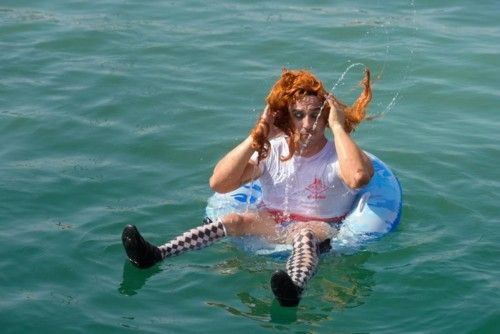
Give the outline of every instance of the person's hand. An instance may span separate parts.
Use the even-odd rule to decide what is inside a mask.
[[[328,124],[331,129],[332,129],[337,125],[344,127],[345,121],[345,116],[341,106],[338,103],[333,97],[331,94],[327,94],[329,95],[326,95],[326,99],[329,105],[330,109],[328,120]]]
[[[275,115],[271,110],[269,104],[267,104],[261,116],[261,121],[265,122],[267,129],[268,129],[267,134],[267,139],[270,140],[275,137],[276,137],[282,133],[282,131],[277,128],[274,124],[275,119]]]

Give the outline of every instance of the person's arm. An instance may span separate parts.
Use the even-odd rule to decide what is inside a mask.
[[[253,179],[257,179],[262,175],[256,161],[251,160],[251,157],[255,151],[252,147],[253,137],[249,136],[242,142],[222,158],[216,165],[209,181],[210,186],[215,192],[224,193],[234,190]],[[270,140],[281,132],[274,126],[274,116],[267,104],[262,114],[261,119],[267,123],[269,130],[267,135]]]
[[[221,193],[229,192],[236,189],[243,184],[251,180],[260,177],[260,170],[255,162],[250,160],[251,156],[255,152],[252,148],[252,138],[250,135],[242,142],[222,158],[216,165],[214,169],[213,174],[210,178],[209,183],[210,187],[215,191]]]
[[[374,173],[372,162],[369,158],[359,147],[351,137],[344,129],[344,112],[337,106],[335,101],[330,97],[327,98],[330,108],[330,112],[328,120],[328,123],[334,137],[334,142],[339,161],[340,169],[340,175],[343,180],[350,188],[354,189],[359,188],[369,183],[370,180]]]

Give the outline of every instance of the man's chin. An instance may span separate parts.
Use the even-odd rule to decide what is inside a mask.
[[[313,138],[312,134],[301,134],[300,137],[300,141],[301,143],[305,143],[310,142]]]

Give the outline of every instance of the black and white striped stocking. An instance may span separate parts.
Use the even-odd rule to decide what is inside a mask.
[[[213,222],[210,219],[206,218],[203,225],[190,230],[170,241],[165,244],[158,247],[161,252],[162,258],[166,258],[172,256],[174,256],[186,251],[198,249],[206,247],[212,244],[218,240],[226,236],[226,231],[224,226],[220,220]]]
[[[318,257],[318,240],[310,229],[302,229],[293,239],[293,248],[292,253],[286,264],[287,273],[297,287],[302,291],[305,287],[309,279],[315,274],[319,260]]]

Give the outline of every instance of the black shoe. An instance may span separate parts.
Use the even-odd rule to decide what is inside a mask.
[[[290,307],[296,306],[299,304],[302,291],[302,289],[293,283],[293,282],[289,275],[283,270],[279,270],[272,275],[271,282],[271,287],[274,294],[281,306]]]
[[[318,246],[318,250],[319,254],[321,254],[328,253],[332,248],[331,243],[331,239],[325,239],[324,241],[319,243]]]
[[[147,241],[142,237],[137,229],[134,225],[127,225],[124,229],[122,233],[122,242],[128,257],[131,262],[136,266],[140,268],[147,268],[152,266],[156,263],[162,260],[161,250]]]

